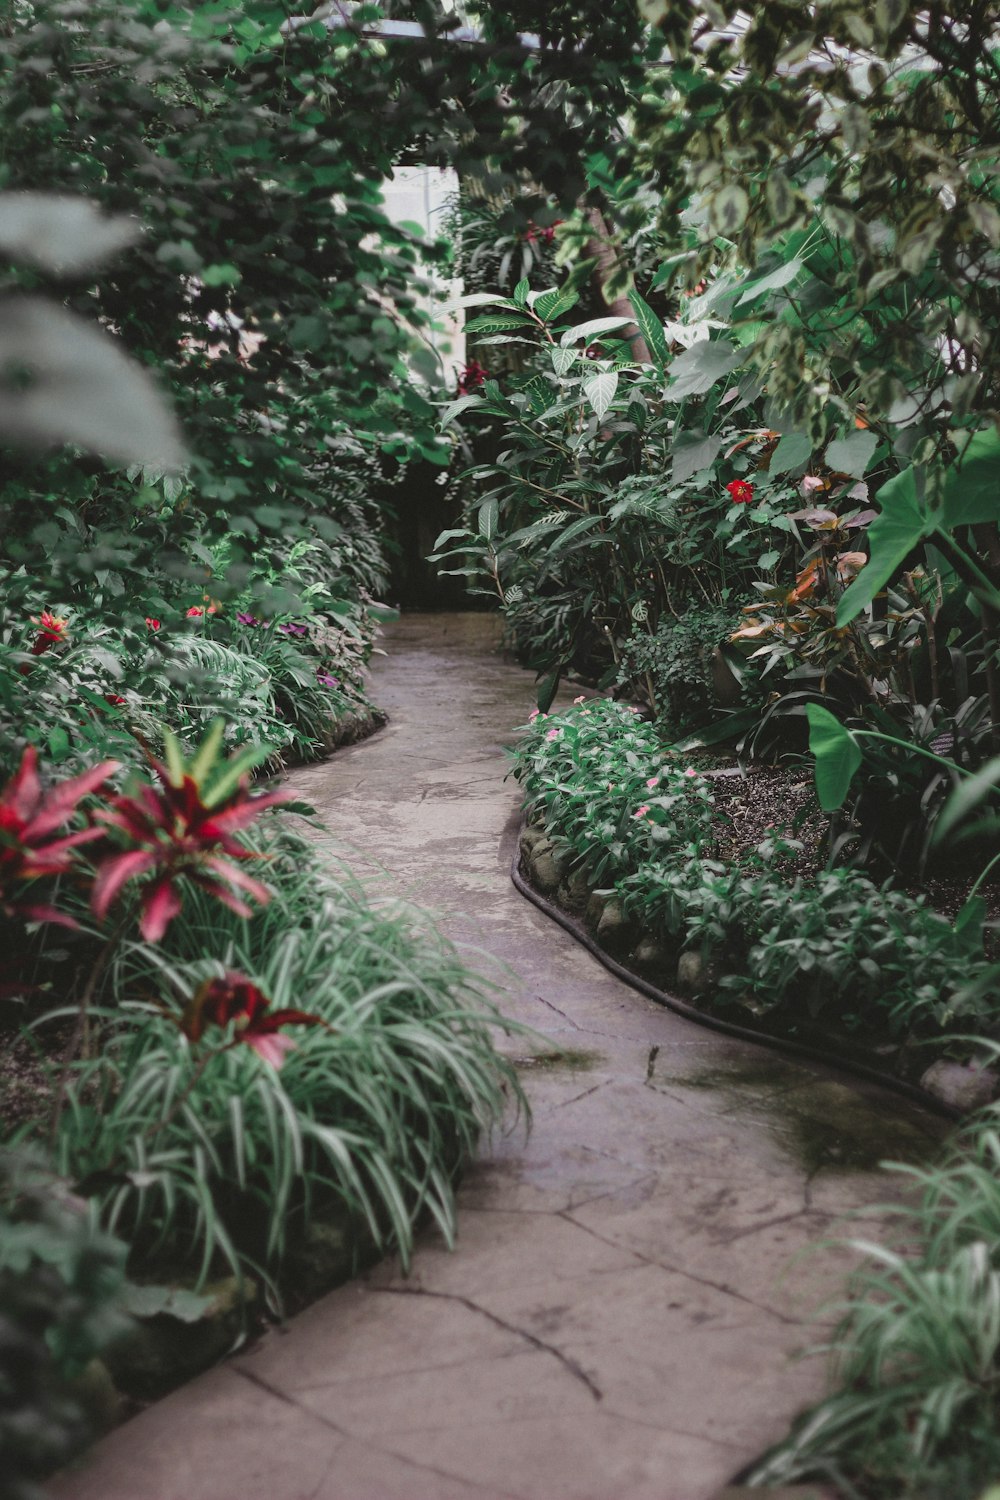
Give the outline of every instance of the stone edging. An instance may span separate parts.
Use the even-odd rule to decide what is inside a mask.
[[[669,993],[614,957],[599,939],[623,946],[620,913],[615,904],[601,900],[595,906],[593,893],[582,883],[568,892],[578,913],[585,909],[594,926],[594,935],[576,913],[558,904],[529,881],[522,869],[529,826],[522,816],[511,866],[511,879],[517,891],[571,935],[617,978],[689,1021],[722,1034],[828,1067],[835,1068],[904,1096],[931,1112],[953,1121],[960,1121],[985,1101],[962,1107],[948,1102],[922,1087],[839,1053],[724,1020]],[[639,935],[633,954],[641,955],[646,944],[647,962],[653,958],[653,939]],[[547,882],[554,893],[559,887],[557,873],[554,881]],[[706,979],[706,990],[711,979],[700,970],[697,980]],[[682,960],[698,955],[682,954]]]

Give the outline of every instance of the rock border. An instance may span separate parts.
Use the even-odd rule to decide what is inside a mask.
[[[702,1027],[807,1061],[839,1070],[900,1095],[949,1120],[959,1122],[995,1098],[995,1077],[990,1073],[944,1062],[964,1075],[947,1097],[861,1061],[838,1049],[834,1037],[829,1047],[799,1042],[776,1033],[731,1022],[684,1000],[653,981],[665,978],[670,956],[650,934],[626,919],[615,897],[597,896],[577,871],[567,878],[544,830],[529,823],[522,813],[510,869],[511,879],[517,891],[565,930],[615,976],[655,1002]],[[689,950],[679,955],[676,980],[694,995],[710,995],[719,974]],[[988,1081],[989,1097],[977,1097],[977,1087]]]

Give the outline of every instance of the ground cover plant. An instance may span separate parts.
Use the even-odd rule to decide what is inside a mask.
[[[514,749],[514,772],[523,786],[527,814],[544,828],[567,878],[615,896],[638,932],[657,940],[667,956],[695,950],[714,977],[711,1005],[736,1020],[776,1027],[781,1033],[805,1036],[817,1023],[868,1038],[903,1040],[945,1035],[956,1026],[990,1028],[993,1009],[983,977],[993,972],[983,941],[984,905],[973,898],[954,923],[918,898],[845,867],[806,877],[789,869],[801,847],[785,828],[724,862],[717,856],[721,830],[714,813],[712,781],[667,747],[634,708],[606,700],[582,698],[568,710],[536,715]]]
[[[840,1322],[827,1346],[833,1394],[799,1419],[789,1437],[753,1467],[752,1483],[766,1487],[822,1477],[846,1497],[976,1500],[991,1494],[1000,1463],[995,1420],[995,1396],[1000,1339],[996,1253],[997,1216],[1000,1211],[1000,1151],[995,1110],[988,1110],[962,1134],[945,1163],[930,1169],[902,1168],[920,1194],[914,1207],[897,1209],[906,1250],[899,1251],[861,1241],[852,1242],[867,1258],[854,1279]]]

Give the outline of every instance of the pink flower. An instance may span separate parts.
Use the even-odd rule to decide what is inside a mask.
[[[691,778],[695,778],[698,776],[698,772],[694,769],[689,767],[684,772],[685,777]]]
[[[279,1033],[270,1034],[247,1034],[244,1038],[245,1044],[264,1061],[277,1069],[281,1067],[287,1052],[294,1049],[296,1044],[291,1038]]]
[[[543,719],[547,717],[547,715],[543,714],[535,707],[528,716],[529,722],[533,722],[540,717]]]
[[[652,788],[658,785],[660,780],[659,776],[654,776],[647,779],[645,784],[648,788]]]
[[[558,739],[560,735],[560,731],[554,727],[548,731],[545,736],[546,740],[551,741]]]
[[[642,804],[635,812],[632,816],[636,819],[644,817],[649,811],[649,804]]]
[[[573,705],[578,705],[583,704],[586,700],[584,695],[580,695],[573,700]]]

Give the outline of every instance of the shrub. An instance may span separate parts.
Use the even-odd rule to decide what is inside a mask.
[[[71,1384],[94,1356],[128,1325],[120,1306],[126,1247],[98,1229],[93,1212],[31,1152],[6,1150],[0,1154],[0,1471],[6,1500],[38,1500],[33,1482],[72,1456],[89,1437],[89,1425]]]
[[[1000,1442],[996,1429],[996,1392],[1000,1376],[1000,1143],[995,1109],[989,1110],[958,1139],[945,1163],[929,1169],[901,1168],[922,1190],[917,1206],[903,1211],[910,1246],[905,1254],[864,1242],[854,1242],[867,1261],[851,1282],[850,1299],[829,1346],[834,1393],[800,1418],[790,1434],[754,1467],[752,1484],[783,1485],[814,1477],[833,1482],[845,1495],[863,1494],[873,1500],[978,1500],[1000,1468]]]
[[[699,727],[710,718],[714,702],[712,667],[714,649],[734,628],[733,612],[718,606],[688,609],[678,618],[663,616],[654,632],[637,627],[623,645],[618,674],[618,684],[625,686],[637,681],[644,688],[651,707],[670,735]]]
[[[513,1070],[492,1049],[491,1027],[506,1024],[447,944],[411,913],[372,910],[349,875],[330,871],[310,843],[272,821],[243,842],[265,861],[275,899],[248,920],[194,887],[159,948],[131,939],[118,948],[102,984],[101,1053],[75,1064],[54,1146],[62,1171],[100,1202],[103,1221],[128,1239],[145,1267],[159,1259],[205,1278],[222,1261],[238,1272],[250,1264],[273,1278],[313,1217],[346,1212],[365,1225],[378,1244],[395,1243],[406,1259],[417,1219],[429,1212],[450,1242],[454,1228],[453,1177],[484,1127],[499,1122],[506,1102],[522,1100]],[[276,1012],[292,1011],[310,1026],[286,1020],[282,1046],[270,1062],[241,1045],[241,1015],[219,1045],[198,1045],[184,1031],[193,998],[205,984],[235,972],[259,990]]]

